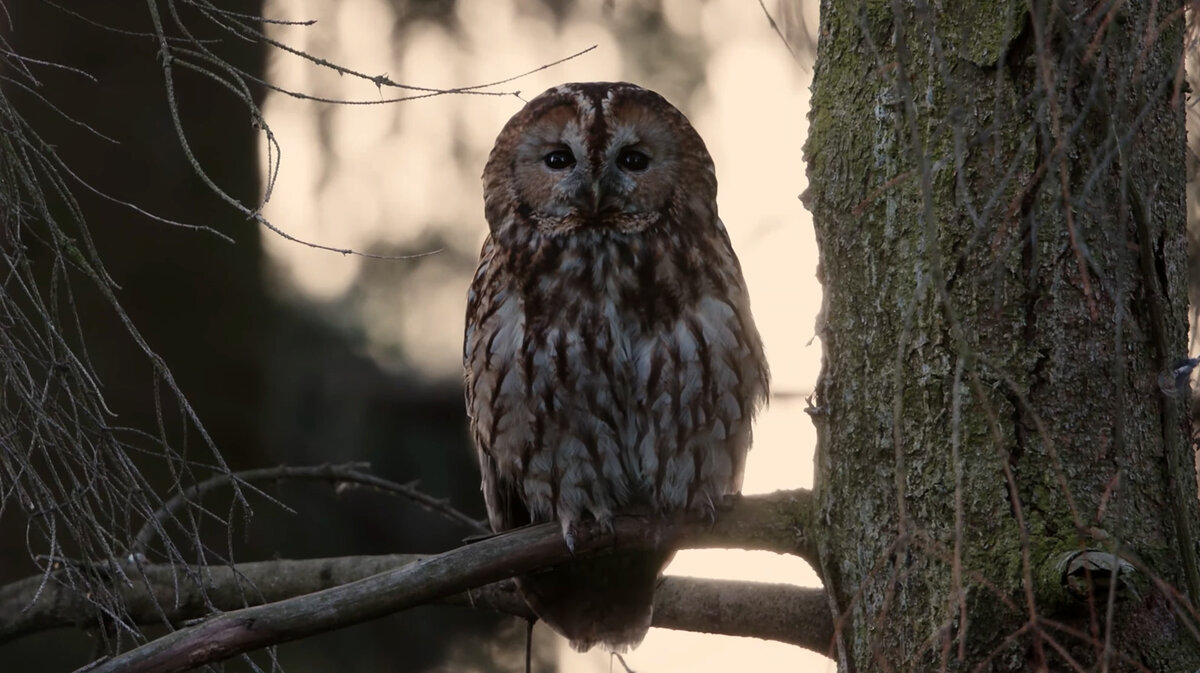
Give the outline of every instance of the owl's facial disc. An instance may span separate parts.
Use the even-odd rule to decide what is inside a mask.
[[[551,192],[552,197],[547,203],[546,214],[564,217],[581,212],[587,216],[593,216],[599,211],[602,193],[602,187],[585,153],[575,143],[575,147],[564,138],[562,142],[544,148],[540,159],[545,177],[552,183]]]
[[[643,184],[653,184],[654,173],[663,169],[655,158],[656,150],[634,138],[624,138],[625,142],[604,144],[599,152],[589,152],[573,138],[568,125],[558,142],[545,144],[529,158],[536,161],[537,171],[549,187],[548,198],[540,199],[541,207],[536,210],[542,230],[563,233],[580,230],[633,232],[644,229],[659,213],[661,204],[654,202],[652,192],[641,188]]]
[[[622,213],[632,214],[640,211],[639,203],[629,201],[629,196],[636,190],[638,177],[649,169],[652,163],[650,155],[639,146],[617,148],[608,156],[602,157],[599,163],[578,160],[570,147],[563,143],[547,151],[542,157],[542,163],[552,179],[559,180],[553,192],[560,197],[556,202],[565,200],[572,210],[576,210],[589,218],[610,216]]]
[[[656,94],[629,84],[585,83],[556,87],[529,102],[505,127],[485,171],[485,189],[496,195],[487,205],[494,230],[502,225],[505,210],[543,234],[566,235],[582,231],[636,233],[679,218],[681,213],[690,213],[683,221],[707,222],[715,216],[715,181],[708,152],[684,115]],[[494,191],[501,184],[507,185],[507,192]],[[689,176],[685,190],[683,176]]]

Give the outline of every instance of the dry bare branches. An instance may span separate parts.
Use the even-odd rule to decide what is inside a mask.
[[[89,671],[180,671],[249,651],[369,620],[420,604],[442,600],[512,576],[573,558],[555,525],[545,524],[513,531],[342,584],[295,596],[292,591],[315,589],[409,558],[400,557],[260,563],[231,568],[187,568],[130,564],[123,572],[111,574],[127,581],[114,583],[129,613],[168,623],[219,609],[218,598],[234,607],[246,596],[245,581],[253,578],[259,601],[276,601],[221,613],[91,667]],[[739,583],[680,584],[675,579],[664,588],[662,624],[715,632],[774,637],[819,650],[829,642],[833,627],[820,591],[756,586]],[[576,555],[649,545],[709,546],[762,548],[804,556],[812,552],[805,532],[780,520],[803,521],[810,519],[811,493],[800,489],[740,500],[718,521],[683,524],[665,529],[636,518],[620,518],[611,531],[585,529],[576,542]],[[9,637],[50,626],[65,615],[60,602],[79,599],[36,578],[0,590],[0,609],[10,615],[32,604],[24,626],[10,628]],[[493,607],[512,606],[499,598]],[[499,589],[491,589],[478,596],[493,596]]]
[[[130,611],[129,618],[141,625],[180,624],[207,616],[197,582],[205,582],[204,592],[218,611],[239,610],[244,600],[238,581],[251,582],[258,590],[256,604],[265,604],[336,586],[427,559],[426,555],[393,555],[244,563],[235,568],[223,567],[190,568],[186,574],[175,566],[149,565],[126,571],[137,580],[123,588],[122,596]],[[669,576],[662,580],[657,593],[654,625],[662,628],[772,639],[824,653],[832,635],[832,624],[824,591],[790,585]],[[95,612],[85,600],[65,587],[53,584],[38,593],[39,576],[0,589],[0,643],[46,629],[75,626]],[[528,619],[533,617],[511,580],[503,580],[441,598],[437,602],[493,611]]]

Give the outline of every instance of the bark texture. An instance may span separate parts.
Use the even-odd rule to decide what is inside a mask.
[[[1187,355],[1183,98],[1179,90],[1185,21],[1179,2],[1055,3],[996,0],[954,3],[823,0],[807,156],[825,299],[821,332],[826,356],[814,412],[819,437],[816,489],[820,567],[841,632],[835,637],[840,670],[1101,670],[1188,671],[1200,666],[1194,620],[1185,604],[1196,592],[1196,490],[1194,456],[1182,395],[1165,395],[1157,375]]]

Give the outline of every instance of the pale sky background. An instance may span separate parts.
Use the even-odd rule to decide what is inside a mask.
[[[568,81],[629,80],[660,91],[690,117],[714,156],[719,183],[718,204],[749,283],[755,317],[766,343],[776,396],[758,421],[743,491],[750,494],[812,485],[814,433],[803,408],[820,369],[820,342],[812,337],[822,291],[815,277],[817,258],[811,219],[796,197],[807,187],[801,151],[807,128],[811,64],[804,45],[818,25],[816,0],[765,2],[801,57],[797,63],[771,28],[758,3],[751,0],[660,0],[669,27],[701,46],[691,66],[703,70],[704,84],[687,101],[675,98],[674,64],[636,55],[616,38],[649,0],[583,1],[557,26],[534,12],[544,5],[528,0],[459,0],[455,35],[428,21],[395,40],[393,4],[384,0],[267,0],[266,17],[296,21],[317,19],[315,26],[273,26],[272,35],[294,47],[370,75],[385,74],[399,83],[442,88],[478,84],[507,78],[595,45],[591,53],[496,88],[500,91],[520,90],[526,101],[551,86]],[[515,97],[448,96],[388,105],[333,106],[270,94],[264,106],[267,121],[282,146],[282,166],[265,214],[273,224],[299,238],[325,245],[365,250],[374,245],[416,246],[436,228],[448,250],[475,256],[486,233],[479,176],[496,134],[523,103]],[[459,379],[464,306],[470,270],[448,252],[414,262],[373,260],[306,248],[264,231],[264,245],[284,294],[317,307],[328,306],[333,319],[367,337],[369,354],[386,368],[406,367],[433,379]],[[792,646],[757,640],[652,629],[645,642],[625,659],[639,673],[731,671],[834,671],[832,661]],[[819,585],[813,571],[799,559],[763,552],[681,551],[667,573]],[[273,84],[315,95],[367,101],[403,95],[275,53],[268,71]],[[364,265],[416,264],[402,286],[364,287],[359,275]],[[576,655],[562,641],[561,671],[622,671],[604,652]],[[540,626],[535,638],[554,637]]]

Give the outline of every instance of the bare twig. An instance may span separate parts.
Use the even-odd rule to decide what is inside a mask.
[[[174,519],[179,508],[216,489],[237,484],[248,486],[253,482],[289,480],[309,480],[328,481],[338,485],[355,485],[369,487],[406,498],[428,510],[441,515],[452,522],[465,526],[474,533],[489,533],[486,523],[468,516],[453,507],[445,499],[439,499],[422,492],[411,484],[401,484],[364,472],[369,463],[328,464],[313,466],[278,466],[217,475],[187,488],[170,498],[138,532],[131,550],[135,553],[144,553],[151,542],[163,529],[165,524]]]
[[[767,8],[763,0],[759,0],[759,4],[769,24],[772,29],[780,39],[789,53],[795,61],[799,62],[799,57],[784,34],[779,27]]]

